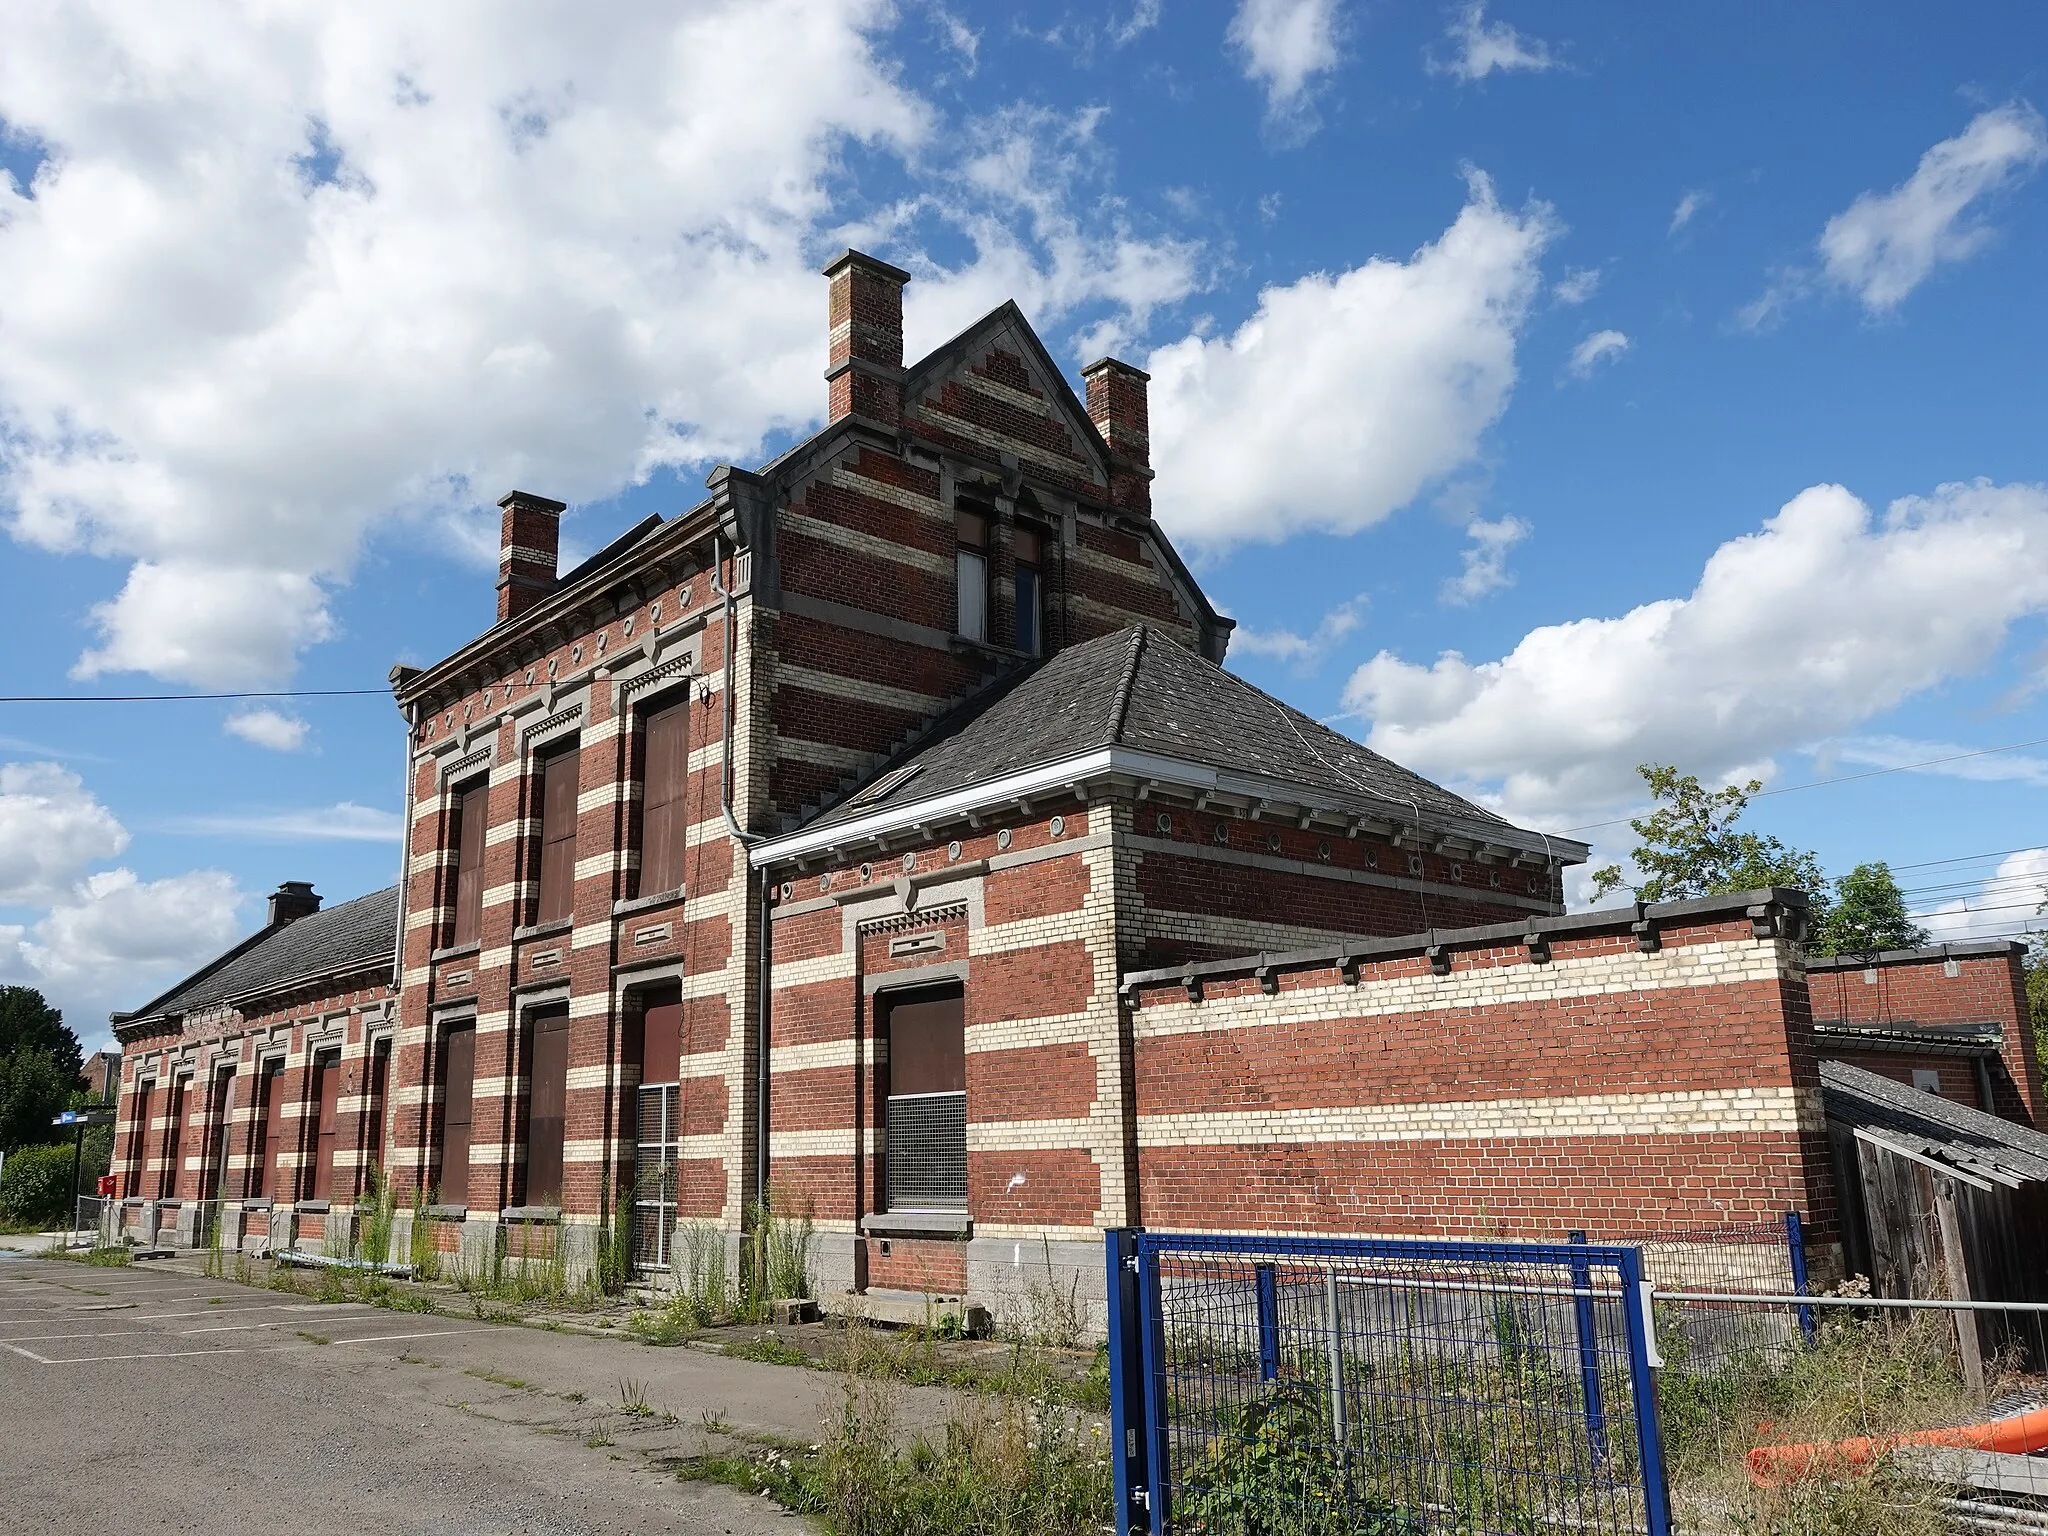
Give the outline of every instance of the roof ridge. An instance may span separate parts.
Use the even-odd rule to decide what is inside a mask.
[[[1132,637],[1109,721],[1108,744],[1113,746],[1121,743],[1130,701],[1140,661],[1144,651],[1148,626],[1142,623],[1132,626]]]

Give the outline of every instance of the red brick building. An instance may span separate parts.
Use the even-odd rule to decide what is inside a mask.
[[[899,270],[851,252],[829,266],[828,425],[757,472],[719,467],[700,506],[635,526],[573,570],[557,572],[559,503],[521,492],[505,498],[496,625],[433,667],[393,671],[410,763],[402,885],[375,898],[399,938],[396,1004],[381,980],[284,975],[232,1020],[161,1001],[132,1020],[123,1146],[131,1196],[175,1162],[200,1194],[208,1164],[160,1150],[185,1121],[152,1086],[282,1060],[283,1134],[259,1175],[305,1234],[346,1214],[345,1170],[375,1164],[429,1195],[442,1249],[563,1243],[575,1255],[623,1196],[646,1273],[664,1270],[681,1220],[737,1234],[763,1198],[816,1214],[823,1291],[933,1291],[997,1302],[1044,1259],[1100,1288],[1100,1228],[1128,1224],[1549,1236],[1575,1224],[1659,1229],[1801,1209],[1825,1234],[1832,1202],[1796,892],[1563,917],[1560,872],[1585,846],[1520,828],[1368,751],[1221,669],[1229,632],[1151,515],[1144,373],[1105,358],[1078,399],[1013,304],[906,367]],[[253,1149],[254,1100],[232,1099],[224,1120]],[[253,955],[333,913],[259,934]],[[321,1164],[328,1082],[341,1119]]]
[[[200,1215],[208,1202],[226,1201],[223,1242],[322,1240],[330,1209],[352,1210],[371,1167],[380,1164],[397,1012],[391,980],[398,905],[395,887],[327,909],[309,884],[287,881],[270,898],[266,926],[140,1009],[111,1019],[122,1050],[112,1171],[123,1199],[121,1228],[140,1242],[191,1246],[207,1237]]]

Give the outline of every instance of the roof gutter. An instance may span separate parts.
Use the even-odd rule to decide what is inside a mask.
[[[1312,796],[1295,787],[1126,747],[1107,747],[828,825],[812,827],[752,844],[748,855],[757,869],[813,857],[901,831],[998,809],[1014,802],[1073,791],[1109,779],[1122,778],[1179,789],[1198,797],[1219,795],[1296,804],[1357,823],[1375,819],[1332,797]],[[1589,846],[1574,840],[1451,817],[1421,818],[1407,803],[1377,802],[1397,825],[1403,824],[1511,849],[1564,864],[1584,861]]]

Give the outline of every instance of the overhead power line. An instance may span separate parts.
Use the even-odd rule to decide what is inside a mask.
[[[0,704],[149,702],[169,702],[364,696],[391,696],[387,688],[284,690],[174,694],[102,695],[42,695],[0,696]]]
[[[2048,737],[1910,763],[1758,791],[1751,799],[1784,794],[1942,765],[1948,763],[2048,744]],[[1563,833],[1574,833],[1627,824],[1635,818],[1621,817],[1604,821],[1561,829]]]

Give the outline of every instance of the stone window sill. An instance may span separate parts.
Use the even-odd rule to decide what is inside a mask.
[[[683,887],[615,902],[612,910],[614,916],[625,916],[681,900],[686,892]]]
[[[324,1199],[309,1199],[296,1202],[295,1209],[299,1214],[327,1214],[331,1207],[331,1202]]]
[[[273,1201],[266,1197],[254,1197],[240,1201],[240,1207],[243,1212],[267,1212],[273,1208]]]
[[[863,1232],[892,1237],[934,1237],[950,1239],[964,1239],[972,1236],[972,1220],[969,1213],[962,1211],[894,1211],[873,1213],[863,1216],[860,1224]]]
[[[447,947],[434,950],[430,953],[430,962],[436,963],[478,954],[480,950],[480,944],[476,942]]]
[[[512,1224],[560,1224],[562,1212],[559,1207],[545,1206],[522,1206],[504,1209],[500,1214],[501,1222]]]
[[[515,928],[512,936],[515,941],[520,941],[546,937],[569,932],[573,926],[575,920],[571,917],[523,926]]]
[[[442,1204],[425,1207],[425,1216],[438,1220],[465,1220],[467,1215],[467,1206],[459,1204]]]

